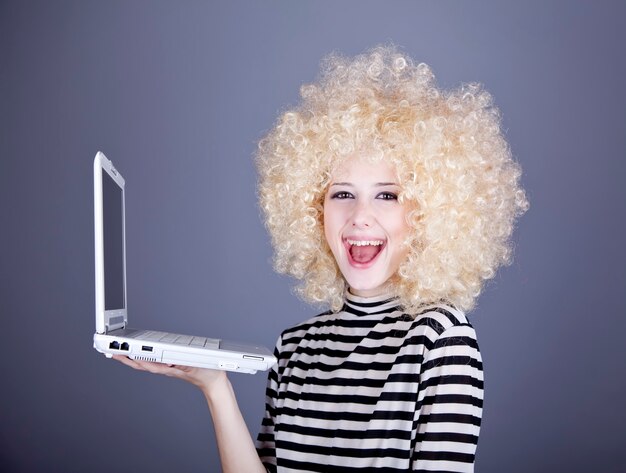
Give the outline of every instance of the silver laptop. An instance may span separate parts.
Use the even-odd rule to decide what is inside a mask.
[[[97,152],[94,161],[94,211],[95,233],[95,280],[96,332],[94,336],[94,348],[109,357],[115,354],[128,356],[133,359],[249,373],[255,373],[259,370],[267,370],[276,363],[275,357],[264,347],[197,336],[183,335],[153,330],[132,329],[128,327],[126,276],[125,211],[125,180],[103,153]]]

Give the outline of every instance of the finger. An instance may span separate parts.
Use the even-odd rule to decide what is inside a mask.
[[[150,362],[135,360],[134,362],[142,369],[149,372],[156,374],[161,374],[169,376],[180,377],[184,375],[184,371],[180,369],[178,365],[166,364],[154,362]]]
[[[177,369],[186,373],[188,373],[194,370],[195,368],[190,366],[180,365],[167,365],[169,366]]]
[[[113,355],[112,359],[114,359],[134,369],[140,370],[144,370],[144,368],[139,365],[136,361],[122,355]]]
[[[155,374],[160,374],[173,377],[181,378],[185,377],[188,372],[194,368],[191,367],[183,366],[181,365],[165,364],[153,362],[149,362],[140,360],[134,360],[126,356],[120,355],[113,355],[112,358],[136,370],[145,371]]]
[[[112,358],[126,365],[138,370],[146,371],[159,374],[164,374],[163,372],[168,368],[175,365],[167,365],[159,363],[149,362],[139,360],[135,360],[123,355],[114,355]]]

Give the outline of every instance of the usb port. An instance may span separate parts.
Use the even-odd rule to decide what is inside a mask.
[[[142,351],[152,352],[153,351],[153,347],[149,346],[142,346]]]

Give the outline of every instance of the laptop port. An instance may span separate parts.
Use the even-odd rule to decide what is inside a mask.
[[[153,351],[153,347],[149,346],[142,346],[142,351],[152,352]]]
[[[119,343],[116,341],[112,341],[111,343],[110,341],[109,347],[110,349],[114,349],[118,350],[120,347]]]
[[[129,344],[127,342],[123,342],[120,347],[121,350],[128,351],[129,349]]]

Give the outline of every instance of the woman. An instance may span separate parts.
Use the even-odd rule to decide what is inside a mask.
[[[520,172],[500,131],[499,117],[489,94],[474,84],[450,92],[437,89],[429,67],[417,64],[393,47],[379,47],[353,59],[331,55],[324,63],[319,82],[302,87],[300,106],[284,113],[273,130],[260,142],[258,156],[260,201],[274,246],[276,270],[303,281],[297,290],[305,300],[327,304],[331,310],[283,332],[276,345],[277,366],[270,371],[266,396],[266,410],[256,450],[224,372],[153,364],[117,358],[132,367],[181,378],[199,386],[207,398],[215,428],[223,468],[225,472],[302,471],[472,471],[482,412],[483,386],[482,364],[474,330],[463,312],[472,308],[483,284],[510,258],[510,238],[515,220],[528,206],[519,182]]]

